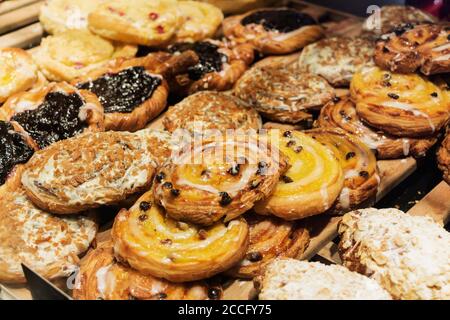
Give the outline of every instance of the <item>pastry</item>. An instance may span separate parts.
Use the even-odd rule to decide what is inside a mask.
[[[416,26],[410,25],[406,25],[398,27],[390,34],[383,35],[376,45],[375,61],[381,68],[400,73],[411,73],[419,69],[423,74],[427,75],[450,72],[450,26],[439,25],[435,24],[425,24]]]
[[[228,14],[233,13],[238,13],[243,12],[260,7],[268,6],[274,3],[276,0],[232,0],[234,1],[226,0],[199,0],[197,1],[206,2],[212,4],[220,8],[223,12]]]
[[[96,235],[97,225],[92,215],[87,216],[81,215],[77,216],[63,217],[54,216],[35,207],[27,198],[24,191],[20,187],[0,193],[0,282],[7,283],[25,283],[25,278],[22,272],[21,263],[25,264],[43,277],[50,279],[68,276],[76,271],[79,260],[77,256],[86,251]]]
[[[312,119],[311,110],[318,110],[334,97],[334,89],[329,85],[325,79],[315,75],[296,71],[295,69],[289,68],[279,68],[278,66],[262,65],[257,65],[246,72],[238,81],[235,86],[234,91],[235,95],[252,106],[263,115],[271,120],[286,123],[297,123],[303,120]]]
[[[450,184],[450,135],[447,134],[444,140],[443,141],[441,146],[438,151],[437,156],[438,163],[439,169],[443,172],[445,181]]]
[[[76,279],[76,285],[72,295],[74,299],[79,300],[192,300],[219,299],[221,294],[221,289],[218,287],[208,287],[205,282],[180,284],[173,283],[147,275],[143,275],[127,266],[119,263],[114,259],[113,245],[110,240],[99,245],[96,249],[91,251],[81,262],[80,269]]]
[[[323,107],[317,121],[318,126],[322,128],[340,128],[347,132],[356,136],[371,149],[375,151],[378,159],[396,159],[410,156],[419,157],[423,157],[426,153],[435,143],[438,140],[434,137],[425,139],[402,138],[389,135],[368,126],[363,123],[357,114],[355,105],[347,95],[336,99]]]
[[[55,143],[45,149],[36,152],[26,165],[22,177],[22,183],[32,201],[40,207],[52,213],[69,214],[81,212],[85,210],[119,202],[131,195],[149,188],[155,170],[156,164],[151,154],[152,144],[158,141],[148,139],[143,135],[112,131],[110,132],[92,133]]]
[[[104,131],[104,119],[103,110],[97,98],[89,92],[83,90],[79,90],[65,83],[52,83],[40,89],[17,94],[9,98],[5,104],[0,108],[0,114],[3,114],[5,119],[12,122],[31,142],[35,149],[42,149],[57,141],[69,138],[85,132]]]
[[[362,37],[330,37],[309,45],[304,48],[300,56],[298,63],[299,67],[307,72],[318,75],[326,79],[333,87],[344,87],[349,85],[354,73],[362,67],[373,65],[374,46],[374,42]]]
[[[115,0],[111,1],[107,1],[99,6],[89,14],[88,19],[89,29],[96,34],[108,39],[140,45],[156,47],[155,46],[161,47],[170,43],[175,36],[177,31],[184,22],[184,19],[181,10],[179,10],[177,1],[173,0]]]
[[[308,15],[289,8],[265,8],[251,11],[241,15],[233,16],[226,18],[223,23],[223,31],[226,37],[239,43],[248,43],[254,46],[254,48],[264,54],[288,54],[296,51],[311,43],[315,42],[323,36],[323,30],[312,17]]]
[[[258,134],[252,135],[220,135],[208,138],[204,137],[196,138],[182,150],[159,168],[154,180],[153,188],[155,199],[159,204],[165,208],[168,215],[175,219],[203,225],[210,225],[223,218],[228,221],[244,213],[253,207],[254,203],[269,196],[273,191],[280,177],[287,168],[284,155],[270,141],[260,139]]]
[[[299,131],[283,131],[276,129],[268,130],[268,136],[277,138],[281,152],[287,156],[290,167],[280,178],[272,195],[266,199],[257,203],[254,209],[258,214],[272,214],[286,220],[295,220],[322,213],[329,209],[340,194],[344,184],[344,174],[341,165],[333,152],[319,142]]]
[[[65,32],[43,38],[41,44],[33,53],[33,57],[40,69],[47,79],[54,81],[69,81],[101,66],[110,60],[115,58],[124,57],[129,58],[134,57],[137,51],[137,46],[113,43],[87,31],[77,30],[70,30]]]
[[[187,73],[178,76],[172,81],[171,86],[174,92],[180,95],[187,95],[198,91],[207,90],[213,90],[222,91],[231,89],[234,84],[248,68],[249,65],[253,62],[254,56],[253,48],[249,45],[233,45],[216,40],[208,40],[191,43],[183,42],[176,43],[168,48],[169,52],[176,55],[189,50],[193,50],[199,56],[199,62],[188,69]]]
[[[397,74],[382,70],[377,67],[372,67],[355,74],[351,83],[351,96],[356,105],[358,115],[370,125],[392,135],[404,137],[423,137],[435,135],[448,122],[450,106],[450,91],[443,89],[429,80],[416,74]]]
[[[209,227],[205,228],[173,220],[165,214],[164,210],[156,204],[151,193],[147,191],[130,210],[122,210],[115,219],[112,231],[112,237],[114,244],[114,250],[116,257],[142,273],[176,282],[194,281],[208,278],[230,268],[244,257],[248,244],[248,225],[242,218],[231,221],[226,225],[222,222],[218,222]]]
[[[184,145],[185,141],[177,138],[167,131],[163,130],[147,129],[136,131],[135,135],[139,136],[147,142],[147,151],[151,156],[157,167],[163,164],[166,160],[172,156],[172,154],[177,155],[179,151]]]
[[[339,251],[344,265],[351,270],[367,275],[374,279],[391,294],[394,299],[413,300],[446,300],[450,299],[450,234],[429,217],[408,215],[397,209],[376,209],[370,208],[351,212],[345,215],[339,227],[340,240]]]
[[[253,213],[243,215],[249,225],[249,245],[244,259],[240,262],[227,273],[233,276],[244,278],[252,278],[261,274],[266,266],[278,257],[296,258],[302,254],[308,246],[310,238],[308,229],[302,224],[298,222],[285,221],[276,217],[257,215]]]
[[[248,130],[258,131],[262,125],[261,119],[257,111],[247,106],[244,102],[233,96],[218,92],[210,91],[202,91],[194,94],[186,98],[177,104],[169,108],[164,115],[163,122],[165,129],[171,132],[182,129],[186,130],[191,133],[195,132],[216,131],[224,133],[228,130],[241,130],[244,132]]]
[[[268,266],[263,276],[258,279],[257,284],[260,288],[259,299],[262,300],[391,300],[389,293],[382,288],[377,282],[371,279],[350,271],[343,267],[338,265],[327,265],[316,262],[312,262],[300,261],[292,259],[277,259]]]

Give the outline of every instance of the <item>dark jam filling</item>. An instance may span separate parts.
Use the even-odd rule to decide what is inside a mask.
[[[287,33],[298,29],[304,26],[317,24],[313,18],[306,14],[301,13],[294,10],[284,9],[282,10],[265,10],[257,11],[243,18],[241,22],[242,25],[255,24],[262,25],[266,31],[278,31],[282,33]]]
[[[79,117],[80,108],[85,104],[82,98],[76,93],[68,95],[61,92],[51,92],[46,95],[44,102],[37,108],[33,110],[28,110],[14,116],[11,120],[16,121],[27,131],[40,148],[44,148],[49,145],[55,142],[72,137],[83,132],[84,128],[87,126],[85,122],[82,122]]]
[[[0,120],[0,185],[4,184],[6,180],[8,175],[14,167],[15,165],[26,162],[33,154],[33,149],[29,147],[21,135],[13,131],[13,126],[9,123]]]
[[[108,73],[95,80],[77,85],[78,88],[88,90],[94,93],[98,97],[100,102],[104,108],[105,113],[112,113],[116,112],[123,113],[131,113],[137,107],[150,98],[157,87],[161,85],[162,81],[160,77],[154,77],[147,73],[144,67],[131,67],[114,74]]]
[[[199,63],[195,65],[188,68],[188,75],[190,79],[196,81],[202,78],[206,74],[212,72],[219,72],[222,70],[223,64],[228,62],[228,57],[224,54],[218,52],[219,47],[209,42],[196,42],[194,43],[179,43],[175,44],[169,48],[169,52],[174,53],[179,52],[183,52],[189,50],[193,50],[199,57]]]

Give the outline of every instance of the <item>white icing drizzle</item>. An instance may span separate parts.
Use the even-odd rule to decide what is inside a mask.
[[[108,273],[110,269],[112,266],[112,264],[109,265],[104,267],[103,267],[97,270],[96,274],[97,282],[97,289],[103,299],[105,296],[107,285],[107,279]]]
[[[410,143],[409,139],[405,138],[403,139],[402,140],[403,154],[404,156],[408,156],[410,152]]]
[[[350,189],[346,187],[345,186],[342,190],[339,198],[339,202],[344,209],[346,209],[350,208]]]
[[[407,103],[400,102],[396,101],[386,101],[381,103],[381,105],[388,107],[404,110],[411,112],[416,116],[420,116],[426,118],[429,123],[429,125],[433,132],[435,131],[435,127],[431,120],[430,116],[424,112],[418,110],[413,106]]]

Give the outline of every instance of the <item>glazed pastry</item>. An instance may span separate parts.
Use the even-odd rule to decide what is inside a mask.
[[[231,13],[236,13],[245,12],[255,8],[268,6],[274,3],[276,0],[235,0],[231,1],[227,0],[197,0],[199,1],[206,2],[214,5],[220,8],[223,12],[228,14]]]
[[[176,55],[189,50],[193,50],[199,56],[199,62],[195,65],[189,68],[187,73],[177,76],[171,84],[172,90],[180,95],[187,95],[198,91],[207,90],[213,90],[222,91],[231,89],[234,84],[248,68],[253,61],[254,57],[254,52],[252,47],[248,45],[238,45],[233,47],[229,44],[215,40],[209,40],[191,43],[183,42],[174,44],[168,48],[169,52]]]
[[[48,0],[42,5],[41,9],[39,19],[46,32],[53,34],[61,33],[70,29],[88,30],[88,14],[105,0]]]
[[[204,283],[195,283],[177,284],[173,283],[147,275],[143,275],[127,266],[117,262],[114,257],[113,246],[112,242],[108,241],[103,243],[93,250],[81,261],[80,270],[77,276],[75,289],[73,291],[73,298],[77,300],[191,300],[220,299],[221,292],[221,288],[217,287],[209,287]]]
[[[307,72],[321,76],[327,80],[333,87],[340,87],[349,85],[354,73],[362,67],[373,65],[374,43],[366,38],[358,37],[353,38],[349,37],[332,37],[323,39],[315,43],[309,45],[304,48],[300,56],[298,63],[299,67]]]
[[[113,204],[125,199],[131,195],[149,188],[155,170],[156,164],[151,154],[152,147],[151,143],[157,141],[148,139],[143,135],[121,132],[102,132],[88,134],[58,142],[36,153],[27,164],[22,175],[22,183],[32,201],[40,207],[52,213],[67,214],[76,213],[103,205]]]
[[[364,202],[375,198],[380,180],[377,170],[377,166],[376,159],[373,153],[362,141],[340,129],[327,129],[321,128],[308,131],[306,133],[332,150],[340,161],[344,172],[344,187],[341,192],[339,197],[334,206],[332,213],[341,213],[349,211],[356,208]]]
[[[281,176],[272,195],[268,198],[256,204],[254,210],[260,214],[272,214],[286,220],[295,220],[323,213],[330,208],[341,192],[344,184],[344,175],[343,170],[339,161],[331,150],[321,144],[305,134],[298,131],[281,131],[276,129],[268,130],[268,136],[278,138],[280,151],[288,157],[288,162],[290,166],[289,170]]]
[[[264,54],[288,54],[296,51],[311,43],[315,42],[323,36],[323,30],[312,17],[308,15],[289,8],[265,8],[248,12],[242,15],[232,16],[224,20],[223,25],[223,30],[226,37],[239,43],[249,43],[257,50]]]
[[[419,69],[423,74],[427,75],[450,72],[450,27],[434,24],[414,25],[406,25],[398,27],[390,34],[383,35],[377,43],[375,57],[375,61],[381,68],[400,73],[411,73]]]
[[[0,193],[0,282],[7,283],[25,283],[25,278],[22,272],[21,263],[25,263],[44,278],[53,279],[68,276],[77,270],[78,255],[86,251],[95,237],[97,230],[97,225],[92,215],[86,216],[57,217],[35,207],[27,198],[24,191],[20,187]]]
[[[437,140],[436,138],[420,139],[402,138],[389,135],[365,125],[357,115],[355,106],[348,96],[344,96],[336,99],[323,107],[317,121],[318,126],[322,128],[340,128],[347,132],[356,136],[366,145],[371,149],[375,151],[378,159],[396,159],[409,156],[419,157],[423,157],[430,148],[434,145]]]
[[[244,216],[249,226],[250,237],[249,240],[249,246],[246,253],[245,258],[228,272],[232,276],[244,278],[252,278],[261,274],[266,266],[278,257],[296,258],[302,254],[308,246],[310,238],[308,229],[298,222],[285,221],[275,217],[257,215],[250,212]]]
[[[40,89],[17,94],[8,99],[6,103],[0,108],[0,114],[3,114],[5,119],[12,122],[24,134],[35,149],[42,149],[57,141],[69,138],[80,134],[84,132],[95,132],[104,130],[104,121],[103,110],[97,98],[89,92],[83,90],[79,90],[65,83],[52,83]]]
[[[395,209],[375,209],[371,208],[351,212],[345,215],[339,227],[339,232],[341,239],[339,246],[340,255],[345,266],[351,270],[367,275],[375,280],[391,294],[394,299],[411,300],[446,300],[450,299],[450,234],[429,217],[417,216],[412,216]]]
[[[193,281],[208,278],[228,269],[244,257],[248,244],[248,226],[244,219],[237,219],[230,222],[226,225],[221,221],[207,228],[202,228],[194,225],[176,221],[167,216],[162,208],[157,205],[153,199],[151,192],[146,192],[130,210],[122,210],[115,219],[112,231],[112,237],[114,244],[114,250],[116,257],[142,273],[175,282]]]
[[[436,134],[447,122],[449,118],[450,98],[450,92],[441,88],[429,80],[416,74],[396,74],[374,67],[359,72],[354,75],[351,85],[351,96],[356,105],[358,115],[370,125],[392,135],[404,137],[424,137]]]
[[[271,143],[276,141],[262,140],[256,135],[221,135],[209,138],[195,139],[178,154],[159,168],[154,180],[153,189],[156,201],[164,207],[169,216],[175,219],[203,225],[210,225],[223,218],[228,221],[237,217],[252,208],[254,203],[269,196],[273,191],[280,177],[287,167],[284,155]]]
[[[234,91],[235,95],[252,106],[263,115],[271,120],[286,123],[297,123],[303,120],[312,119],[311,110],[318,110],[334,97],[334,89],[328,84],[326,80],[318,76],[311,74],[299,72],[291,68],[283,68],[261,65],[257,65],[245,73],[238,81],[235,86]]]
[[[59,34],[42,39],[41,45],[33,52],[33,57],[40,69],[47,79],[54,81],[70,81],[90,71],[100,67],[110,60],[116,58],[122,57],[129,58],[134,57],[137,51],[137,46],[113,43],[98,36],[94,35],[87,31],[77,30],[70,30]]]
[[[139,45],[150,46],[154,47],[167,45],[175,36],[177,31],[184,22],[184,19],[181,10],[179,10],[177,1],[173,0],[115,0],[111,1],[107,1],[99,6],[89,14],[88,19],[89,29],[96,34],[108,39]]]
[[[217,130],[224,133],[228,130],[243,130],[243,132],[250,130],[258,131],[262,125],[261,119],[257,111],[247,106],[244,102],[233,96],[222,93],[211,91],[205,91],[196,93],[186,98],[177,104],[169,108],[165,114],[163,119],[163,123],[166,130],[173,132],[179,129],[184,129],[192,133],[197,131],[204,133],[205,130]]]
[[[389,293],[382,288],[377,282],[371,279],[350,271],[343,267],[338,265],[327,265],[316,262],[312,262],[300,261],[292,259],[277,259],[268,266],[263,276],[255,284],[260,288],[259,299],[262,300],[391,300]]]
[[[443,141],[441,146],[438,151],[437,156],[438,163],[439,169],[443,172],[445,181],[450,184],[450,135],[447,134],[444,140]]]

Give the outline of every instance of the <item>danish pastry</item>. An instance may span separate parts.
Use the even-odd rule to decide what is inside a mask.
[[[194,138],[191,144],[187,145],[177,156],[172,158],[159,168],[154,180],[153,188],[155,200],[165,208],[168,215],[175,219],[203,225],[211,225],[225,216],[225,222],[233,219],[251,209],[256,202],[269,196],[273,191],[280,177],[287,168],[285,158],[274,145],[278,142],[275,137],[269,141],[260,139],[257,134],[250,135],[220,135],[212,137]]]
[[[447,135],[443,141],[441,146],[438,151],[437,156],[438,163],[439,169],[443,172],[445,181],[450,184],[450,135],[447,134]]]
[[[5,104],[0,108],[0,114],[3,114],[5,118],[13,123],[28,139],[35,149],[42,149],[57,141],[69,138],[85,132],[104,131],[104,121],[103,110],[97,98],[89,92],[83,90],[79,90],[65,83],[52,83],[40,89],[17,94],[9,98]]]
[[[358,115],[366,122],[372,126],[390,134],[403,137],[424,137],[436,134],[447,122],[449,118],[450,102],[450,92],[441,88],[429,80],[416,74],[397,74],[374,67],[359,72],[355,74],[351,83],[351,96],[356,105]]]
[[[25,283],[25,278],[22,272],[21,263],[25,264],[44,277],[50,279],[68,276],[75,271],[79,260],[77,256],[86,251],[95,237],[97,230],[97,225],[93,215],[86,216],[82,215],[66,217],[57,217],[39,209],[30,202],[21,188],[0,193],[0,282],[13,283]]]
[[[238,81],[235,86],[234,91],[235,95],[252,106],[263,115],[273,121],[288,123],[297,123],[303,120],[312,119],[311,111],[319,109],[334,97],[334,90],[325,79],[315,75],[306,73],[298,72],[290,68],[282,68],[260,65],[254,67],[246,72]]]
[[[115,219],[112,231],[112,237],[114,244],[114,251],[117,258],[127,263],[133,268],[143,273],[175,282],[193,281],[208,278],[230,268],[244,257],[248,244],[248,226],[244,219],[233,220],[226,225],[219,222],[207,228],[203,228],[193,225],[176,221],[167,216],[162,208],[157,205],[153,199],[151,192],[146,192],[130,210],[122,210]]]
[[[435,300],[440,299],[448,300],[450,296],[450,234],[429,217],[417,216],[412,216],[395,209],[376,209],[370,208],[351,212],[345,215],[339,227],[341,238],[339,249],[342,260],[345,266],[350,269],[369,276],[376,281],[391,294],[393,298],[406,300],[413,299]]]
[[[260,214],[272,214],[286,220],[295,220],[322,213],[329,209],[338,197],[344,185],[344,175],[343,170],[339,161],[330,149],[324,146],[319,142],[299,131],[281,131],[276,129],[268,130],[268,136],[275,136],[279,138],[279,148],[288,158],[288,162],[291,166],[285,174],[281,176],[272,195],[268,198],[256,204],[254,210]]]
[[[344,96],[336,99],[323,107],[317,121],[318,126],[324,128],[340,128],[347,132],[356,136],[366,145],[371,149],[375,151],[377,159],[396,159],[409,156],[420,157],[424,156],[429,149],[436,143],[437,139],[433,137],[425,139],[416,139],[395,137],[376,130],[365,125],[357,115],[355,106],[348,96]]]
[[[366,277],[350,271],[343,267],[338,265],[326,265],[316,262],[312,262],[300,261],[292,259],[277,259],[268,266],[263,276],[259,278],[256,283],[260,288],[259,299],[262,300],[391,300],[389,293],[382,288],[376,281]]]
[[[100,244],[96,249],[92,251],[82,260],[79,272],[76,279],[76,286],[72,294],[74,299],[81,300],[177,300],[191,300],[220,299],[221,289],[217,287],[209,287],[204,283],[193,283],[179,284],[173,283],[147,275],[143,275],[127,266],[120,264],[114,259],[113,245],[111,241]]]
[[[312,43],[323,37],[323,30],[312,17],[308,15],[289,8],[264,8],[251,11],[242,15],[232,16],[225,19],[223,23],[223,31],[226,37],[239,43],[248,43],[254,46],[254,48],[264,54],[288,54],[296,51],[311,43]]]
[[[197,0],[199,1],[206,2],[214,5],[220,8],[223,12],[228,14],[233,13],[246,12],[246,11],[260,7],[268,6],[274,3],[276,0],[235,0],[231,1],[227,0]]]
[[[59,34],[42,39],[41,45],[33,52],[33,57],[40,69],[47,79],[54,81],[69,81],[103,65],[111,59],[122,57],[129,58],[134,57],[137,51],[137,47],[132,45],[116,44],[95,35],[87,31],[77,30],[70,30]]]
[[[299,67],[307,72],[318,75],[326,79],[333,87],[343,87],[349,85],[354,73],[362,67],[373,66],[374,44],[370,39],[359,37],[330,37],[309,45],[303,49],[298,62]]]
[[[411,73],[419,69],[423,74],[427,75],[450,72],[450,27],[436,24],[426,24],[417,26],[409,25],[397,27],[392,33],[383,35],[376,45],[375,62],[382,68],[387,69],[393,72],[406,73]]]

